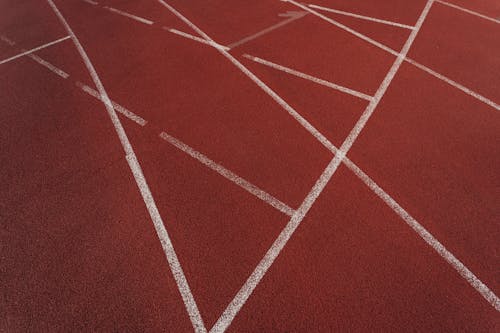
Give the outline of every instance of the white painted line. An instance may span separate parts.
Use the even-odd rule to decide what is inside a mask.
[[[403,61],[406,54],[409,50],[432,5],[433,0],[428,1],[414,29],[407,40],[400,55],[396,59],[394,63],[376,92],[374,99],[370,102],[366,109],[342,145],[321,175],[298,209],[260,262],[245,283],[241,288],[213,327],[210,332],[217,333],[224,332],[229,326],[237,314],[246,302],[268,270],[278,256],[302,221],[316,200],[322,192],[342,162],[371,115],[387,90],[391,82]]]
[[[446,261],[475,289],[498,311],[500,311],[500,299],[459,260],[448,250],[429,232],[376,183],[349,159],[345,158],[344,162],[349,169],[355,174],[381,199],[400,217],[430,246]]]
[[[445,1],[440,0],[436,0],[436,2],[464,12],[493,22],[498,24],[500,21],[499,19],[492,18],[474,11],[459,6]]]
[[[199,37],[195,36],[179,30],[167,27],[164,26],[163,29],[168,31],[174,34],[193,40],[198,42],[204,44],[214,47],[218,49],[229,50],[229,48],[225,46],[219,44],[213,41],[208,41]]]
[[[364,20],[371,21],[387,25],[403,28],[413,30],[414,28],[415,27],[395,22],[380,19],[372,17],[365,16],[348,12],[320,6],[312,4],[308,4],[308,8],[309,7],[321,10],[338,14],[352,17]]]
[[[111,100],[112,105],[115,110],[136,123],[141,126],[145,126],[147,123],[147,121],[138,115],[132,112],[126,108],[115,102]],[[90,95],[96,98],[97,99],[102,101],[101,96],[98,91],[95,90],[87,85],[84,84],[78,81],[74,83],[85,92]]]
[[[57,75],[65,79],[69,78],[69,74],[57,67],[43,59],[34,54],[32,54],[27,55],[27,56],[36,62],[45,67]]]
[[[407,57],[405,61],[426,72],[439,79],[460,90],[466,94],[471,96],[488,105],[495,109],[500,111],[500,105],[489,99],[479,94],[449,78],[441,74],[436,72],[429,68],[417,62],[412,59]]]
[[[66,79],[70,76],[67,73],[41,58],[37,56],[34,54],[27,54],[28,57],[45,67],[54,73],[65,79]],[[0,36],[0,40],[4,41],[6,43],[11,46],[15,46],[16,44],[15,42],[5,36]],[[21,49],[22,53],[27,51],[25,49]]]
[[[281,17],[288,17],[288,19],[271,26],[256,33],[246,37],[227,46],[231,49],[246,43],[250,41],[260,37],[273,31],[284,26],[305,16],[308,13],[304,12],[289,11],[289,12],[278,15]]]
[[[208,167],[222,176],[236,184],[245,190],[288,216],[293,216],[294,210],[284,203],[246,180],[240,177],[228,169],[210,159],[206,156],[189,146],[168,134],[163,132],[159,135],[163,139]]]
[[[368,95],[354,90],[349,88],[338,85],[333,83],[298,71],[257,57],[246,54],[242,55],[244,57],[261,64],[284,72],[293,75],[313,82],[342,92],[365,100],[369,101],[373,98]]]
[[[71,37],[94,82],[99,92],[104,105],[111,119],[126,155],[126,159],[132,172],[145,204],[152,220],[172,272],[194,328],[196,332],[206,332],[206,329],[191,291],[167,231],[165,227],[151,192],[133,149],[117,114],[114,109],[111,101],[95,69],[75,34],[52,0],[47,0],[50,5]]]
[[[274,260],[273,258],[275,251],[280,250],[280,243],[285,242],[297,227],[297,219],[304,213],[304,209],[309,205],[311,200],[315,200],[318,191],[322,190],[321,186],[326,183],[335,171],[337,163],[348,161],[342,153],[325,137],[318,131],[274,92],[236,60],[231,59],[231,55],[226,55],[227,52],[219,51],[238,67],[287,111],[319,141],[326,147],[335,153],[335,157],[327,167],[299,209],[295,213],[292,218],[261,262],[256,268],[252,274],[220,317],[210,332],[224,332],[242,307]],[[173,13],[204,38],[213,42],[211,38],[195,25],[176,10],[162,0],[157,0]],[[393,50],[382,45],[382,47],[392,51]],[[353,168],[348,163],[348,167]]]
[[[443,75],[412,59],[405,56],[405,61],[428,73],[473,97],[486,104],[498,110],[499,109],[498,104],[491,100],[481,95]],[[379,48],[395,56],[398,56],[398,52],[374,40],[369,37],[358,32],[339,23],[334,20],[327,17],[317,12],[298,3],[293,3],[297,6],[304,9],[309,11],[316,16],[334,25]],[[282,0],[286,2],[290,2],[292,1],[286,0]]]
[[[284,109],[320,142],[326,147],[330,149],[332,145],[330,141],[305,119],[294,109],[268,86],[227,51],[225,49],[217,48],[218,51],[231,62],[260,88],[274,100],[278,104]],[[158,0],[159,2],[196,32],[208,42],[218,44],[200,29],[175,9],[163,0]]]
[[[83,0],[83,1],[93,5],[98,5],[98,2],[97,2],[90,0]]]
[[[384,45],[356,31],[348,27],[337,21],[322,14],[300,3],[294,1],[288,0],[281,0],[281,1],[290,3],[318,17],[356,36],[361,39],[382,49],[396,56],[399,54],[399,53]]]
[[[32,53],[43,49],[53,45],[61,42],[70,38],[70,36],[66,36],[66,37],[61,38],[51,42],[45,44],[26,51],[9,58],[0,61],[0,65],[16,59]]]
[[[122,11],[112,7],[104,6],[103,8],[108,10],[112,12],[120,15],[134,20],[148,25],[152,25],[154,22],[132,14]]]

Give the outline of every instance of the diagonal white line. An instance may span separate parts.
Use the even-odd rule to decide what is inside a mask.
[[[290,13],[290,18],[271,26],[256,33],[252,35],[246,37],[238,41],[231,43],[231,44],[227,46],[231,49],[244,44],[250,41],[260,37],[271,32],[288,24],[301,18],[306,15],[308,14],[306,13]]]
[[[87,54],[69,25],[52,0],[47,0],[49,4],[71,37],[95,84],[101,96],[101,98],[115,129],[126,154],[126,159],[133,174],[148,211],[152,220],[172,272],[194,328],[196,332],[206,332],[206,329],[191,291],[167,231],[165,227],[155,202],[133,149],[130,143],[123,127],[114,109],[111,101],[98,75]]]
[[[62,38],[61,38],[51,42],[45,44],[26,51],[6,59],[0,61],[0,65],[16,59],[21,57],[32,53],[43,49],[68,39],[72,37],[68,36],[67,36]]]
[[[167,27],[164,26],[163,29],[177,35],[196,41],[200,43],[208,45],[216,48],[220,48],[227,51],[229,50],[229,48],[225,46],[219,44],[213,41],[207,41],[207,40],[187,33],[179,30]]]
[[[264,59],[246,54],[242,56],[253,61],[261,64],[284,72],[316,83],[325,86],[342,92],[356,97],[370,101],[372,97],[368,95],[346,87],[321,79],[278,64],[265,60]]]
[[[313,4],[308,4],[308,8],[309,7],[321,10],[338,14],[342,15],[356,18],[364,20],[371,21],[387,25],[403,28],[413,30],[414,28],[415,27],[395,22],[380,19],[352,13],[344,11],[334,9],[320,6]]]
[[[208,157],[189,146],[179,140],[164,132],[159,135],[163,139],[180,150],[189,155],[217,173],[236,184],[242,188],[255,196],[288,216],[293,216],[294,210],[284,203],[256,186],[227,169],[221,165],[208,158]]]
[[[277,238],[245,283],[238,292],[216,323],[210,331],[214,333],[220,333],[225,331],[229,326],[234,318],[246,302],[278,256],[315,202],[337,170],[368,120],[387,90],[391,82],[401,65],[406,54],[409,50],[432,5],[433,0],[428,1],[414,29],[405,44],[401,53],[396,59],[377,91],[374,98],[369,104],[364,112],[342,145],[321,175],[301,205]]]
[[[41,58],[34,54],[27,54],[27,56],[36,62],[45,67],[54,73],[65,79],[66,79],[70,76],[67,73]],[[0,39],[0,40],[4,41],[7,44],[11,46],[15,46],[17,44],[16,43],[7,37],[1,34]],[[23,52],[27,51],[25,49],[21,49],[22,53]]]
[[[136,123],[141,126],[145,126],[147,123],[147,121],[138,115],[132,112],[126,108],[119,104],[111,100],[112,105],[115,110]],[[99,100],[103,101],[99,92],[88,86],[78,81],[74,83],[78,86],[78,87],[91,96]]]
[[[81,0],[83,1],[93,5],[98,5],[98,2],[97,2],[90,0]]]
[[[493,101],[466,87],[418,62],[408,57],[405,57],[405,61],[443,81],[460,90],[488,105],[500,111],[500,106]],[[300,8],[308,11],[314,15],[342,29],[367,42],[395,56],[399,56],[398,52],[376,41],[371,38],[356,31],[338,22],[296,2],[288,0],[283,0],[281,1],[289,2]]]
[[[134,20],[148,25],[152,25],[154,22],[132,14],[126,12],[112,7],[104,6],[103,8],[108,10],[109,11],[117,14]]]
[[[445,1],[439,0],[437,0],[435,1],[441,4],[464,12],[481,18],[491,21],[498,24],[499,22],[500,24],[500,20],[493,18],[487,16],[476,12]]]

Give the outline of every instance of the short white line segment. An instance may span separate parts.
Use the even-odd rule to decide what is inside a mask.
[[[112,12],[117,14],[134,20],[148,25],[152,25],[154,22],[150,20],[145,19],[141,17],[128,13],[118,9],[111,7],[106,6],[102,7]]]
[[[145,126],[147,123],[147,121],[138,115],[132,112],[126,108],[119,104],[111,100],[112,105],[115,110],[136,123],[141,126]],[[78,87],[91,96],[99,100],[103,101],[99,92],[88,86],[78,81],[74,83]]]
[[[208,157],[182,142],[176,138],[173,137],[165,132],[161,132],[160,137],[180,150],[189,155],[217,173],[239,186],[245,190],[288,216],[293,216],[294,210],[284,203],[256,186],[227,169],[221,165],[208,158]]]
[[[281,65],[265,60],[264,59],[246,54],[242,56],[253,61],[261,64],[284,72],[293,75],[313,82],[342,92],[368,101],[372,100],[372,96],[368,95],[346,87],[338,85],[334,83],[315,77]]]
[[[317,9],[342,15],[356,18],[364,20],[371,21],[387,25],[403,28],[413,30],[414,28],[415,27],[395,22],[380,19],[372,17],[365,16],[348,12],[334,9],[320,6],[312,4],[308,4],[308,8],[309,7]]]
[[[206,332],[206,329],[191,291],[167,231],[165,227],[151,192],[145,178],[136,156],[118,116],[114,109],[111,101],[98,75],[87,54],[69,25],[52,0],[47,0],[48,2],[71,37],[95,84],[105,107],[111,119],[126,155],[126,159],[132,172],[145,204],[152,220],[165,254],[175,280],[194,328],[196,332]]]
[[[61,38],[51,42],[45,44],[26,51],[6,59],[0,61],[0,65],[11,61],[24,56],[43,49],[61,42],[71,38],[70,36],[66,36],[66,37]]]

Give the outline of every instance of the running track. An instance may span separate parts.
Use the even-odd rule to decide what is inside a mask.
[[[1,146],[0,239],[0,332],[136,331],[192,332],[318,332],[341,331],[498,332],[500,328],[500,113],[500,3],[495,0],[378,0],[245,1],[117,0],[7,0],[0,3]]]

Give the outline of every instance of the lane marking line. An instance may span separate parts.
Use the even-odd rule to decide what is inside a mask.
[[[69,74],[57,67],[46,61],[38,56],[34,54],[29,54],[28,57],[30,58],[41,65],[45,67],[57,75],[63,78],[63,79],[67,79],[69,76]]]
[[[187,33],[182,31],[164,26],[161,28],[163,29],[177,35],[196,41],[200,43],[208,45],[214,47],[218,49],[222,49],[227,51],[230,49],[227,47],[219,44],[213,41],[208,41],[204,39]]]
[[[487,20],[491,21],[498,24],[500,23],[500,20],[484,15],[479,13],[451,3],[445,1],[439,0],[437,0],[435,1],[441,4],[464,12],[481,18]]]
[[[231,49],[239,46],[244,44],[250,41],[258,38],[273,31],[301,18],[308,14],[307,12],[288,11],[288,12],[278,15],[281,17],[289,17],[285,20],[271,26],[256,33],[246,37],[238,41],[232,43],[227,46]]]
[[[420,16],[414,29],[408,38],[400,54],[396,59],[377,90],[373,100],[369,104],[333,158],[318,179],[298,209],[257,266],[209,332],[213,333],[221,333],[225,331],[246,302],[294,233],[303,220],[342,162],[371,115],[387,90],[392,80],[403,62],[404,57],[409,50],[429,11],[434,0],[428,0]],[[293,3],[295,1],[287,1]]]
[[[147,123],[147,121],[138,115],[132,112],[126,108],[112,100],[111,101],[114,109],[118,112],[136,123],[141,126],[145,126]],[[95,90],[87,85],[83,84],[83,83],[76,80],[75,85],[91,96],[101,101],[103,101],[99,92]]]
[[[163,131],[160,135],[161,138],[206,166],[250,193],[288,216],[293,216],[294,210],[278,199],[254,185],[248,181],[240,177],[228,169],[210,159],[206,156],[186,144],[175,138]]]
[[[453,80],[441,74],[418,62],[413,59],[406,56],[404,60],[418,68],[425,71],[438,79],[443,81],[486,104],[500,111],[500,106],[492,100]],[[334,20],[298,3],[293,3],[293,4],[308,11],[312,14],[322,19],[327,22],[340,28],[369,43],[395,56],[398,56],[398,52],[376,41],[371,38],[356,31]],[[286,0],[280,0],[283,1],[292,3],[292,1]]]
[[[342,86],[336,84],[298,71],[263,59],[258,57],[253,56],[246,54],[242,56],[253,61],[261,64],[284,72],[293,75],[313,82],[342,92],[365,100],[371,101],[373,97],[368,95],[346,87]]]
[[[356,18],[364,20],[371,21],[387,25],[413,30],[415,28],[412,26],[395,22],[376,18],[357,14],[325,7],[313,4],[309,4],[306,6],[313,8],[342,15]]]
[[[227,51],[223,49],[217,48],[218,51],[232,63],[249,78],[295,119],[321,143],[328,148],[332,146],[331,142],[324,136],[313,126],[294,109],[276,93],[254,74],[249,70]],[[201,36],[210,43],[216,43],[211,38],[193,23],[185,17],[174,8],[168,4],[163,0],[158,0],[159,2]]]
[[[434,71],[431,69],[417,62],[412,59],[407,57],[405,60],[409,63],[435,77],[456,88],[460,90],[464,93],[490,106],[495,109],[500,111],[500,105],[476,92],[443,75]]]
[[[88,3],[92,5],[98,5],[98,2],[97,2],[90,0],[83,0],[83,1]]]
[[[151,192],[136,156],[118,116],[114,109],[111,101],[100,79],[85,50],[61,13],[52,0],[47,1],[71,37],[95,84],[100,95],[107,112],[111,119],[126,155],[126,159],[132,172],[157,233],[178,288],[187,310],[191,321],[196,332],[206,332],[206,329],[191,291],[167,231],[161,217]]]
[[[477,291],[498,311],[500,311],[500,299],[471,271],[452,253],[423,226],[416,220],[373,180],[366,174],[355,164],[346,157],[344,160],[345,165],[355,174],[388,206],[410,227],[432,248],[447,262],[457,271],[459,275],[469,283]]]
[[[66,79],[70,76],[67,73],[41,58],[34,54],[27,54],[27,56],[41,65],[45,67],[54,73],[65,79]],[[13,47],[17,44],[16,43],[7,37],[3,35],[0,35],[0,40]],[[27,51],[25,49],[21,49],[22,53],[23,52]]]
[[[64,37],[45,44],[26,51],[6,59],[0,61],[0,65],[11,61],[24,56],[43,49],[51,46],[71,38],[70,36],[66,36]]]
[[[154,22],[150,20],[134,15],[118,9],[111,7],[107,6],[103,6],[103,8],[108,10],[109,11],[117,14],[134,20],[148,25],[152,25]]]

